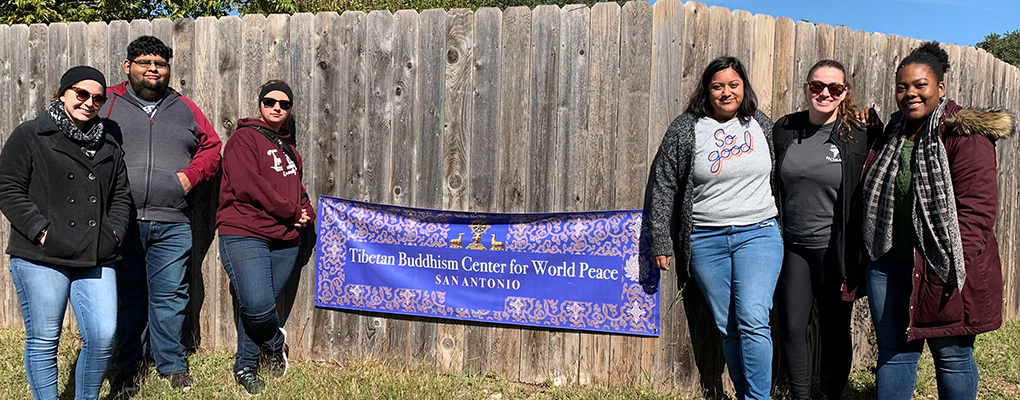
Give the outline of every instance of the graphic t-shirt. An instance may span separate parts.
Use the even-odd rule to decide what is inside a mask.
[[[833,122],[825,125],[809,125],[802,136],[794,139],[787,149],[779,170],[782,188],[784,209],[784,239],[793,244],[810,249],[826,248],[830,239],[835,207],[842,178],[842,159],[838,147],[830,137],[837,123]]]
[[[737,118],[722,122],[706,117],[698,120],[695,127],[695,146],[692,166],[693,182],[693,221],[695,226],[744,226],[754,224],[777,215],[777,211],[770,182],[772,167],[769,145],[760,125],[753,118],[744,124]]]

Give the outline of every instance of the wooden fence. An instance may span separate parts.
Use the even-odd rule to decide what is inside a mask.
[[[305,183],[312,196],[329,195],[390,204],[473,211],[528,212],[640,208],[650,161],[669,122],[682,111],[705,64],[717,55],[734,54],[747,64],[763,111],[774,119],[803,107],[801,87],[808,68],[819,58],[834,58],[847,64],[861,103],[876,107],[884,118],[894,109],[892,81],[895,66],[919,40],[737,11],[676,0],[661,0],[653,6],[645,2],[504,9],[352,12],[146,21],[0,26],[0,140],[43,109],[66,68],[83,63],[104,70],[111,84],[125,78],[121,66],[129,40],[146,33],[159,37],[174,48],[171,85],[196,101],[226,142],[238,118],[255,114],[256,87],[269,78],[284,78],[294,86],[300,150],[305,159]],[[675,302],[678,288],[671,274],[663,277],[661,338],[650,338],[463,322],[314,308],[314,268],[310,260],[300,269],[283,305],[293,357],[341,362],[366,357],[402,364],[421,364],[452,372],[492,371],[510,380],[609,385],[649,384],[659,388],[720,388],[724,379],[717,334],[695,288],[686,288],[683,302]],[[190,343],[205,349],[233,348],[235,312],[227,277],[219,263],[213,228],[215,184],[197,188],[192,296],[187,325]],[[1001,106],[1020,116],[1020,71],[981,50],[949,44],[952,68],[946,79],[949,96],[965,106]],[[1016,139],[999,142],[1000,215],[998,225],[1006,286],[1006,318],[1020,313],[1018,210],[1020,167]],[[0,326],[21,327],[17,296],[6,272],[0,275]],[[859,359],[869,359],[868,320],[859,316],[855,329]],[[0,227],[0,243],[5,246],[10,226]]]

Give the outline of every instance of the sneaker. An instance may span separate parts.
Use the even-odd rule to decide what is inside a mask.
[[[275,353],[269,356],[267,362],[270,371],[270,375],[277,379],[284,376],[288,367],[288,360],[289,348],[286,342],[287,331],[282,328],[279,328],[284,338],[284,343],[281,351]]]
[[[137,371],[129,372],[119,371],[113,378],[111,381],[111,388],[110,392],[115,399],[126,399],[132,397],[137,394],[140,388],[140,378],[142,374]]]
[[[183,391],[187,391],[191,389],[192,379],[188,371],[175,373],[167,374],[160,374],[160,377],[168,382],[171,388]]]
[[[254,370],[250,367],[244,367],[243,369],[235,372],[235,381],[250,395],[258,395],[264,390],[265,385],[258,377]]]

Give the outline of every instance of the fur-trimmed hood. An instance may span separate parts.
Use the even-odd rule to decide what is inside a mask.
[[[1011,115],[1002,110],[997,108],[989,109],[981,109],[963,108],[954,115],[946,120],[946,125],[952,129],[948,131],[963,136],[978,134],[983,134],[993,141],[1009,136],[1013,133],[1013,125]]]

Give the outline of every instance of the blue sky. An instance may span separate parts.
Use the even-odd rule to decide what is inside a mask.
[[[798,21],[803,19],[815,23],[826,23],[834,26],[843,25],[852,29],[873,32],[972,46],[991,33],[1002,33],[1020,29],[1020,0],[845,0],[841,1],[817,0],[699,0],[711,6],[715,5],[728,8],[746,10],[754,14],[766,14],[776,17],[782,16]]]

